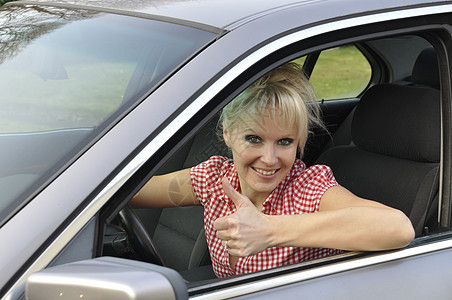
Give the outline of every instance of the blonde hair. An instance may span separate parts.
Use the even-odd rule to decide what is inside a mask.
[[[290,62],[274,69],[259,79],[247,88],[222,109],[219,125],[231,132],[240,125],[250,128],[263,123],[263,113],[266,109],[271,113],[271,117],[276,122],[276,117],[281,117],[288,123],[285,125],[295,125],[298,131],[299,145],[301,150],[303,149],[309,134],[314,126],[325,128],[320,117],[320,110],[316,100],[315,92],[311,85],[298,64]]]

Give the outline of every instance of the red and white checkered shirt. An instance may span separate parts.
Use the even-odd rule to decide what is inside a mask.
[[[234,268],[230,267],[228,251],[222,245],[222,241],[217,236],[213,224],[216,219],[232,214],[236,211],[235,205],[224,193],[222,186],[222,178],[227,177],[235,189],[239,191],[239,179],[232,160],[221,156],[214,156],[191,169],[191,180],[194,191],[199,201],[204,207],[204,223],[207,242],[210,251],[214,273],[219,277],[224,277],[258,271],[281,266],[315,259],[339,253],[341,251],[334,249],[287,247],[273,247],[251,256],[238,258]],[[338,185],[329,167],[322,165],[317,165],[307,168],[301,160],[297,159],[287,175],[266,200],[263,204],[262,213],[269,215],[287,215],[311,213],[318,212],[321,198],[325,191],[332,186]]]

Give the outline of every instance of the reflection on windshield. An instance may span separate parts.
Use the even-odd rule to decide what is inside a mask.
[[[16,56],[20,51],[35,39],[52,31],[71,21],[83,19],[97,14],[97,12],[83,11],[75,10],[71,11],[61,8],[29,8],[21,6],[12,6],[7,10],[0,11],[0,26],[1,30],[0,39],[0,63],[7,59]],[[64,15],[64,18],[57,17]]]
[[[43,187],[43,183],[57,175],[62,166],[74,158],[81,149],[98,137],[99,132],[109,126],[125,110],[148,93],[177,67],[212,39],[212,34],[197,29],[151,20],[91,11],[26,5],[5,7],[0,10],[0,103],[0,192],[2,196],[0,203],[0,223],[24,202]]]

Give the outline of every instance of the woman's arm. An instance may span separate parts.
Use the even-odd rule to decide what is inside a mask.
[[[414,237],[414,229],[409,219],[400,211],[376,202],[359,198],[343,187],[336,186],[327,190],[321,199],[319,213],[293,216],[295,218],[277,219],[272,220],[278,226],[282,226],[285,236],[274,234],[274,244],[283,246],[288,245],[297,246],[301,244],[311,247],[333,248],[347,250],[381,250],[405,247]],[[298,232],[289,228],[298,228],[297,224],[303,228]]]
[[[245,256],[258,253],[269,247],[282,246],[329,248],[366,251],[398,248],[406,246],[414,237],[414,231],[410,221],[402,212],[378,203],[357,197],[343,187],[336,186],[327,190],[321,199],[319,212],[310,214],[269,216],[263,214],[255,208],[251,201],[233,189],[225,180],[223,183],[226,194],[235,202],[238,211],[230,216],[218,219],[215,223],[218,237],[228,242],[229,254],[237,256]]]
[[[191,184],[190,173],[190,169],[185,169],[171,173],[152,177],[134,197],[130,203],[132,207],[137,208],[173,207],[178,206],[198,205],[200,204],[196,198]]]

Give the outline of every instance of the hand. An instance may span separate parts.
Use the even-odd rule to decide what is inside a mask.
[[[226,178],[223,178],[222,184],[225,193],[234,203],[237,209],[236,213],[217,219],[214,223],[214,227],[217,231],[217,236],[227,244],[228,251],[230,255],[243,257],[259,253],[270,246],[271,226],[269,217],[259,211],[249,199],[235,190]]]

